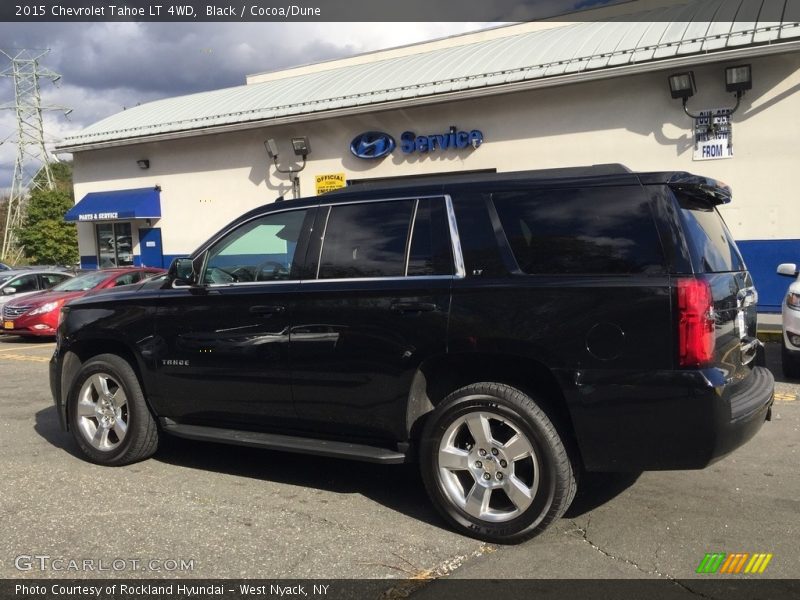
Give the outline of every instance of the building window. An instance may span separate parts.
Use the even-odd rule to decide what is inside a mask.
[[[117,223],[102,223],[96,225],[98,267],[103,268],[133,265],[131,224],[126,222]]]

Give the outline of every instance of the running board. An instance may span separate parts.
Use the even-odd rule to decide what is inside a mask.
[[[386,464],[406,463],[406,453],[378,447],[350,443],[248,431],[202,426],[181,424],[166,418],[160,418],[161,424],[165,432],[180,437],[194,440],[218,442],[253,447],[338,458]]]

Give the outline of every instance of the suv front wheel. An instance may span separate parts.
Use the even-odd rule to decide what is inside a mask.
[[[128,362],[117,355],[103,354],[88,360],[81,368],[70,391],[68,402],[68,415],[72,434],[83,454],[95,463],[118,466],[133,463],[148,457],[156,451],[158,443],[158,433],[157,426],[147,406],[138,378]]]
[[[500,383],[477,383],[462,388],[449,395],[435,410],[425,425],[420,446],[422,475],[429,495],[440,512],[451,524],[466,534],[489,542],[516,543],[537,535],[564,513],[574,497],[577,486],[575,472],[564,444],[552,422],[533,398],[514,388]]]

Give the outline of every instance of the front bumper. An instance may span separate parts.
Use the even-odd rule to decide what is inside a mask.
[[[753,437],[769,417],[774,395],[774,377],[765,367],[753,367],[748,377],[736,382],[730,382],[716,369],[619,374],[610,381],[608,372],[603,374],[581,373],[579,384],[566,395],[584,465],[590,471],[621,471],[695,469],[703,468],[730,453]]]
[[[57,349],[49,361],[49,382],[51,394],[58,413],[60,427],[63,431],[67,431],[66,409],[65,404],[62,400],[61,389],[61,366],[62,360]]]

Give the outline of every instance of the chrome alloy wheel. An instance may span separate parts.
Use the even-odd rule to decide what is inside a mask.
[[[77,407],[77,421],[79,429],[84,438],[95,449],[106,452],[113,450],[124,440],[127,433],[129,422],[129,414],[126,395],[119,382],[109,375],[103,372],[94,374],[84,382],[79,392]]]
[[[539,466],[533,446],[521,429],[507,418],[492,412],[473,412],[458,418],[448,427],[441,439],[438,454],[438,477],[443,490],[451,502],[473,517],[484,521],[498,523],[510,520],[522,514],[532,503],[539,485]]]

